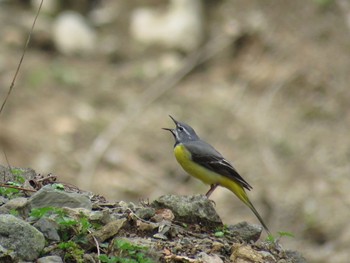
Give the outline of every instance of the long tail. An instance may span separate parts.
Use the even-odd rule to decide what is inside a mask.
[[[256,216],[262,225],[269,236],[273,236],[272,235],[266,224],[264,222],[262,218],[253,205],[247,197],[247,202],[246,202],[241,199],[253,212]]]
[[[251,202],[248,197],[243,187],[239,184],[227,178],[223,178],[223,179],[220,183],[222,186],[228,189],[234,193],[241,201],[249,207],[258,219],[269,236],[272,235],[270,231],[260,215]]]

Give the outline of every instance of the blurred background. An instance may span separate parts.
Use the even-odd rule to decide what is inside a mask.
[[[343,0],[308,0],[280,1],[241,0],[103,1],[45,0],[13,92],[0,118],[0,144],[11,166],[30,167],[42,174],[53,173],[63,181],[104,196],[110,200],[123,200],[137,202],[141,199],[154,199],[163,194],[193,195],[207,192],[208,187],[186,175],[176,162],[172,152],[174,142],[172,136],[160,128],[174,126],[168,115],[193,126],[199,135],[218,149],[254,188],[249,194],[251,199],[273,232],[286,231],[294,234],[296,238],[284,238],[281,243],[285,248],[299,250],[311,262],[347,262],[350,255],[350,196],[349,192],[350,154],[350,89],[350,2]],[[40,1],[2,0],[0,4],[0,94],[1,102],[7,93]],[[251,211],[226,189],[218,188],[211,197],[215,202],[218,213],[227,225],[245,221],[259,223]],[[6,158],[1,153],[0,164],[6,165]]]

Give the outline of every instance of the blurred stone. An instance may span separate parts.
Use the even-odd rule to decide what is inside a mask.
[[[200,260],[200,262],[207,263],[223,263],[223,261],[219,256],[215,254],[209,255],[208,254],[204,252],[200,252],[198,256],[198,257]]]
[[[263,257],[259,252],[254,250],[251,246],[237,243],[235,243],[232,247],[232,253],[229,259],[233,262],[243,262],[260,263],[264,262]]]
[[[155,215],[155,209],[150,207],[144,207],[139,209],[135,212],[138,217],[145,220],[149,220],[151,217]]]
[[[7,249],[0,245],[0,262],[8,263],[17,262],[15,252]]]
[[[60,241],[60,237],[58,233],[58,229],[59,227],[57,223],[52,219],[45,217],[43,217],[39,219],[33,226],[41,232],[45,237],[47,239],[51,241]]]
[[[17,181],[17,178],[23,178],[28,180],[32,179],[36,176],[36,172],[32,169],[30,168],[26,168],[10,167],[10,168],[0,165],[0,172],[2,177],[1,178],[3,182],[12,181]]]
[[[58,16],[55,21],[53,25],[53,38],[56,48],[62,53],[66,55],[83,54],[91,54],[94,50],[96,46],[96,33],[93,28],[89,26],[87,22],[83,16],[76,12],[70,11],[65,11]]]
[[[51,206],[56,207],[84,208],[91,210],[92,206],[90,199],[85,195],[80,194],[76,193],[69,193],[62,191],[53,189],[50,184],[42,188],[29,199],[29,208],[38,208]]]
[[[20,197],[9,200],[6,204],[5,204],[0,207],[0,214],[10,213],[12,211],[16,211],[22,216],[26,216],[28,212],[27,211],[26,207],[28,202],[27,200],[28,199],[23,197]]]
[[[45,245],[45,239],[42,233],[28,223],[11,215],[0,215],[0,238],[1,246],[9,250],[15,251],[17,257],[22,260],[31,261],[35,260],[39,255]]]
[[[246,222],[242,222],[237,224],[228,226],[226,231],[248,243],[252,241],[255,242],[259,239],[263,229],[261,226],[253,224],[249,224]]]
[[[157,208],[167,208],[171,210],[174,214],[176,220],[187,223],[192,223],[211,226],[215,226],[222,225],[222,221],[216,212],[211,201],[202,195],[188,196],[167,195],[159,197],[151,205]]]
[[[169,5],[167,11],[160,12],[149,8],[140,8],[135,10],[132,14],[130,31],[133,38],[142,43],[148,45],[159,45],[167,48],[178,49],[188,52],[197,49],[202,40],[203,34],[203,22],[202,5],[201,0],[171,0]]]
[[[45,257],[39,258],[37,261],[37,263],[63,263],[62,259],[58,256],[47,256]]]
[[[101,243],[110,238],[116,235],[119,231],[124,225],[124,223],[128,220],[125,218],[121,219],[120,219],[112,221],[105,225],[100,229],[93,232],[95,233],[91,234],[88,234],[87,239],[87,243],[82,246],[88,250],[95,246],[96,245],[95,240],[96,239]]]
[[[288,258],[292,260],[293,263],[305,263],[307,262],[305,258],[298,252],[296,251],[286,250],[285,252]]]

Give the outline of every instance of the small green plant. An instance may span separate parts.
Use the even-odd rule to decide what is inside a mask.
[[[59,210],[58,208],[52,207],[44,207],[40,208],[33,208],[30,213],[30,216],[34,218],[35,219],[39,219],[43,217],[48,215],[50,212],[54,212]]]
[[[272,236],[274,235],[269,235],[266,239],[267,242],[274,243],[283,237],[294,237],[294,235],[292,233],[284,231],[279,231],[278,233],[278,237]]]
[[[19,212],[17,210],[13,209],[12,209],[8,212],[10,212],[10,214],[17,217],[19,214]]]
[[[72,260],[75,262],[79,263],[83,263],[84,262],[83,258],[84,252],[84,250],[79,247],[79,245],[72,241],[68,241],[66,242],[62,242],[58,244],[58,248],[59,248],[66,252],[65,256],[64,257],[65,261],[69,261]]]
[[[22,176],[20,175],[24,172],[22,170],[13,168],[14,169],[10,169],[10,171],[13,176],[14,181],[7,181],[6,184],[10,186],[19,187],[21,187],[24,182],[25,182],[25,178]],[[13,198],[20,196],[20,194],[21,194],[19,189],[17,189],[9,187],[0,187],[0,195],[10,199]]]
[[[17,189],[5,187],[0,187],[0,195],[10,199],[16,197],[20,194],[20,191]]]
[[[64,185],[60,183],[54,183],[53,185],[52,183],[52,188],[53,188],[57,190],[64,190]]]
[[[30,216],[36,219],[39,219],[46,216],[51,216],[59,226],[59,231],[60,236],[63,241],[73,240],[79,243],[85,243],[86,239],[86,234],[87,236],[89,230],[93,228],[93,225],[89,221],[86,215],[81,213],[78,218],[75,219],[70,217],[64,209],[55,207],[44,207],[42,208],[35,208],[31,210]]]
[[[226,236],[224,235],[228,233],[228,227],[225,223],[225,225],[216,228],[214,234],[215,237],[219,237],[220,238]]]
[[[62,241],[64,241],[58,244],[58,248],[62,249],[65,253],[65,258],[66,262],[74,262],[83,263],[83,257],[84,251],[79,244],[86,244],[88,231],[94,227],[89,221],[86,215],[82,213],[74,218],[70,217],[68,213],[64,209],[55,207],[44,207],[42,208],[36,208],[31,210],[30,216],[36,219],[39,219],[43,217],[49,217],[53,219],[59,226],[58,232]]]
[[[19,181],[20,180],[22,180],[22,184],[25,180],[21,175],[23,174],[23,170],[16,168],[11,168],[10,170],[11,174],[15,176],[20,177]],[[17,180],[19,179],[15,179]]]
[[[128,240],[117,239],[114,243],[115,248],[119,251],[117,256],[108,256],[104,254],[99,257],[102,263],[153,263],[154,261],[145,255],[144,251],[145,252],[147,251],[147,247],[136,245],[127,241]]]

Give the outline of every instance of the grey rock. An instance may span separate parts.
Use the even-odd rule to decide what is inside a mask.
[[[200,261],[200,262],[207,263],[223,263],[222,259],[217,255],[216,254],[210,255],[208,255],[208,254],[204,252],[200,252],[198,255],[198,257]]]
[[[103,210],[105,211],[91,211],[88,215],[89,220],[93,222],[99,223],[106,224],[114,220],[113,219],[111,216],[110,212],[107,210]]]
[[[0,206],[8,202],[8,199],[2,196],[0,196]]]
[[[297,263],[304,263],[308,262],[306,260],[299,252],[290,250],[286,250],[285,252],[287,256],[287,258],[292,261],[288,261],[290,262]]]
[[[45,257],[39,258],[37,261],[37,263],[63,263],[62,259],[60,258],[62,257],[56,256],[47,256]]]
[[[58,229],[59,227],[57,223],[52,219],[45,217],[41,217],[33,226],[36,228],[44,235],[46,239],[53,241],[60,241],[60,237],[58,233]]]
[[[116,235],[119,231],[124,225],[124,223],[128,220],[125,218],[117,220],[111,222],[104,226],[100,229],[96,231],[92,234],[88,234],[86,244],[82,244],[82,245],[85,249],[89,250],[96,245],[95,240],[95,239],[102,243],[103,242],[108,239]]]
[[[16,258],[15,253],[12,251],[8,250],[0,245],[0,262],[5,263],[12,263],[17,261]]]
[[[21,216],[25,217],[28,213],[27,208],[27,198],[21,197],[20,197],[9,200],[7,203],[0,207],[0,214],[10,213],[10,212],[14,210],[18,212]]]
[[[42,188],[29,199],[29,206],[32,208],[51,207],[49,206],[56,207],[83,208],[91,210],[92,206],[90,199],[86,196],[81,194],[75,193],[69,193],[59,190],[54,189],[49,185]]]
[[[222,221],[216,212],[213,206],[212,202],[203,195],[188,196],[164,195],[155,200],[152,204],[153,207],[158,208],[168,208],[174,213],[176,220],[181,221],[185,223],[194,223],[203,225],[208,226],[217,226],[222,225]]]
[[[18,181],[16,177],[20,177],[25,179],[28,180],[32,179],[36,176],[36,172],[32,169],[28,168],[22,168],[12,167],[10,168],[0,165],[0,174],[3,182],[12,181]]]
[[[29,261],[36,259],[39,255],[45,245],[45,239],[42,233],[32,226],[26,222],[11,215],[0,215],[0,245],[9,250],[13,250],[18,258]]]
[[[228,226],[227,230],[231,235],[243,240],[243,241],[248,242],[252,241],[255,242],[259,239],[263,229],[262,228],[261,226],[253,224],[249,224],[246,222],[242,222],[237,224]]]
[[[142,219],[148,220],[155,215],[155,209],[150,207],[144,207],[139,209],[135,212],[138,217]]]

